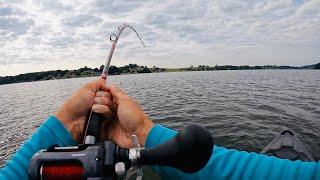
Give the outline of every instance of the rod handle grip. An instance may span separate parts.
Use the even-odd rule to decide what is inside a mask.
[[[99,141],[100,137],[101,128],[102,120],[103,119],[101,114],[96,113],[92,111],[91,111],[88,122],[86,134],[85,137],[86,135],[85,139],[88,136],[92,136],[96,139],[94,139],[95,143]]]

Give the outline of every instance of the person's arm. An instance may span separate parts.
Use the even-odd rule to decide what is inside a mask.
[[[204,168],[197,172],[192,174],[183,173],[177,169],[161,166],[154,166],[154,170],[164,179],[240,179],[302,179],[306,180],[311,179],[320,179],[320,162],[307,162],[286,160],[255,153],[250,153],[243,151],[241,151],[214,146],[213,153],[208,163]],[[147,137],[145,145],[146,148],[155,146],[163,143],[175,136],[177,132],[160,125],[155,125],[151,130]]]
[[[6,164],[5,167],[0,170],[0,179],[28,179],[27,170],[31,159],[33,155],[41,149],[45,149],[53,145],[64,146],[72,146],[78,144],[73,139],[70,134],[67,130],[55,116],[51,116],[46,120],[44,124],[42,124],[32,136],[32,137],[27,140],[24,144],[13,156]]]
[[[155,166],[154,169],[164,179],[320,179],[320,167],[319,163],[313,162],[306,162],[285,160],[260,154],[222,148],[223,147],[214,146],[212,155],[208,163],[204,168],[197,172],[192,174],[187,174],[182,172],[177,169],[161,166]],[[117,113],[117,121],[115,121],[109,126],[108,133],[109,131],[108,138],[112,140],[117,144],[123,147],[129,148],[133,146],[130,138],[132,134],[138,135],[140,145],[145,146],[146,148],[155,146],[161,144],[176,135],[176,131],[164,127],[160,125],[154,125],[138,104],[122,90],[115,86],[110,86],[108,87],[113,98],[114,107]]]
[[[84,126],[88,111],[92,108],[93,111],[102,115],[105,121],[109,120],[113,117],[113,113],[111,111],[111,96],[106,87],[104,79],[99,79],[87,84],[82,87],[77,91],[64,103],[60,109],[43,124],[37,130],[12,157],[11,160],[6,163],[5,167],[0,170],[0,179],[27,179],[28,175],[27,170],[33,155],[41,149],[45,149],[53,145],[64,146],[71,146],[81,142],[82,139]],[[98,89],[100,91],[97,93],[96,93]]]

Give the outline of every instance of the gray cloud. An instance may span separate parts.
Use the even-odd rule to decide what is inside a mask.
[[[4,16],[12,14],[12,12],[13,12],[11,8],[7,7],[0,7],[0,16]]]
[[[11,4],[9,5],[14,4],[19,4],[23,2],[25,0],[1,0],[0,2],[0,6],[2,2],[2,4],[9,4],[7,5]]]
[[[175,0],[153,0],[149,1],[139,0],[93,0],[85,1],[73,0],[69,1],[55,0],[34,0],[26,2],[26,0],[2,0],[0,11],[0,70],[11,64],[18,64],[16,70],[12,70],[12,74],[18,73],[19,67],[28,64],[32,64],[37,67],[36,63],[42,62],[43,67],[57,67],[53,65],[76,68],[74,64],[94,66],[100,65],[105,59],[106,51],[110,46],[108,39],[109,34],[117,32],[117,27],[124,22],[132,24],[142,37],[148,47],[142,49],[135,34],[128,30],[123,33],[114,57],[116,65],[121,65],[129,62],[134,58],[135,63],[168,67],[185,66],[203,64],[213,65],[218,64],[289,64],[294,65],[311,64],[319,61],[320,54],[319,50],[320,46],[320,14],[319,10],[320,0],[312,0],[308,1],[300,0],[259,0],[237,1],[228,0],[224,1],[198,0],[183,1]],[[36,70],[30,65],[30,71]]]
[[[89,15],[79,15],[72,17],[64,21],[64,24],[68,26],[74,26],[83,27],[88,26],[95,25],[102,22],[103,20],[100,18],[95,16]]]
[[[96,11],[103,13],[105,13],[116,16],[117,15],[126,15],[128,14],[139,7],[142,6],[145,1],[141,0],[132,0],[128,1],[124,0],[94,0],[92,4],[92,10],[93,12]]]
[[[50,38],[48,42],[50,42],[47,44],[54,48],[67,48],[68,46],[72,46],[76,41],[76,39],[71,36],[58,36],[60,37]]]
[[[169,15],[173,17],[178,20],[185,21],[192,20],[196,20],[196,19],[205,17],[208,10],[208,6],[207,6],[210,1],[206,0],[201,0],[203,1],[192,1],[192,3],[187,3],[184,1],[178,1],[174,3],[169,5],[168,7],[164,9],[164,13]]]
[[[19,17],[27,14],[21,9],[21,8],[13,6],[13,7],[7,6],[9,7],[0,7],[0,16],[4,17],[15,16],[15,17],[19,16]]]
[[[43,10],[57,12],[62,13],[60,12],[67,11],[72,11],[73,9],[73,7],[71,5],[65,4],[56,0],[33,0],[32,2],[36,5]]]
[[[6,18],[0,17],[0,32],[1,30],[7,33],[13,33],[14,35],[18,35],[26,33],[29,30],[32,25],[34,25],[34,21],[31,19],[26,19],[10,18]]]
[[[151,25],[152,25],[157,28],[166,28],[169,23],[175,19],[172,16],[164,14],[156,14],[150,13],[150,15],[146,17],[145,22],[146,24]]]
[[[320,13],[319,9],[320,5],[320,1],[318,0],[312,0],[314,1],[309,1],[305,2],[305,4],[303,6],[299,7],[299,8],[296,13],[297,13],[298,16],[302,16],[312,18],[312,17],[316,17],[318,18],[320,17]]]

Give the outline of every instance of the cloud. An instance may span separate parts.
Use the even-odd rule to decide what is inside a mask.
[[[5,34],[7,33],[11,33],[15,35],[18,35],[26,33],[30,28],[33,24],[34,26],[34,21],[31,19],[26,19],[12,18],[8,18],[0,17],[0,31],[4,32]]]
[[[320,5],[320,1],[318,0],[311,0],[313,1],[309,1],[305,2],[300,8],[299,7],[296,13],[299,16],[303,16],[313,18],[311,17],[319,18],[320,16],[320,11],[319,9]]]
[[[130,14],[132,11],[143,5],[144,1],[142,0],[132,0],[128,1],[124,0],[107,0],[109,1],[103,0],[95,0],[97,1],[93,1],[91,5],[92,7],[92,11],[95,11],[108,14],[115,16],[121,15],[121,16]]]
[[[4,16],[9,15],[12,13],[12,9],[7,7],[0,7],[0,16]]]
[[[199,0],[182,1],[176,0],[153,0],[149,1],[137,0],[90,0],[86,1],[76,0],[61,1],[39,0],[2,0],[0,11],[0,69],[6,69],[6,67],[16,67],[11,70],[6,70],[5,74],[14,74],[21,73],[22,66],[33,64],[35,68],[25,71],[52,69],[60,67],[66,69],[78,68],[83,65],[98,66],[104,63],[105,57],[110,47],[109,35],[117,32],[117,27],[124,22],[132,24],[144,40],[148,48],[142,48],[138,38],[130,30],[126,30],[121,36],[119,43],[114,55],[113,65],[122,65],[130,62],[165,67],[178,67],[202,64],[214,65],[219,64],[247,64],[251,65],[268,64],[280,64],[299,65],[315,63],[319,61],[320,53],[320,39],[319,35],[320,29],[320,0],[259,0],[237,1],[229,0],[221,1]]]
[[[95,25],[102,22],[103,20],[100,18],[95,16],[89,15],[78,15],[73,17],[72,17],[68,19],[64,22],[65,25],[70,26],[74,26],[83,27],[88,26]]]
[[[58,2],[60,1],[44,0],[33,0],[34,5],[41,9],[41,10],[45,11],[49,11],[58,12],[60,13],[64,11],[72,11],[73,9],[74,8],[70,5],[62,3],[65,1]]]

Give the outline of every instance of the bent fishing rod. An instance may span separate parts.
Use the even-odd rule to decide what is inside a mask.
[[[102,117],[100,114],[96,113],[91,110],[89,116],[87,123],[86,121],[87,126],[86,129],[83,143],[86,144],[95,144],[98,140],[99,142],[99,135],[96,130],[101,128],[101,123]],[[117,34],[113,34],[109,37],[111,44],[111,48],[108,56],[105,63],[101,76],[106,82],[110,65],[116,46],[120,36],[125,29],[128,28],[134,31],[137,36],[140,40],[144,48],[146,46],[145,45],[142,39],[136,30],[131,25],[124,23],[125,24],[119,26],[118,28],[118,32]]]
[[[214,143],[211,135],[208,130],[200,126],[192,124],[181,129],[173,138],[166,142],[157,146],[149,148],[144,148],[139,145],[139,141],[136,135],[132,135],[132,142],[134,147],[128,149],[120,147],[109,140],[100,143],[99,139],[101,130],[102,117],[98,114],[91,111],[85,131],[84,142],[76,146],[68,147],[63,147],[53,146],[47,149],[38,151],[32,158],[28,169],[29,179],[43,180],[60,179],[85,179],[89,180],[98,179],[102,180],[126,179],[131,179],[135,176],[137,180],[141,180],[143,175],[142,165],[161,165],[176,168],[186,173],[193,173],[198,171],[206,165],[210,158],[213,151],[213,147]],[[112,43],[111,49],[101,76],[103,79],[107,80],[108,72],[111,60],[118,40],[122,32],[126,28],[131,28],[138,36],[143,46],[145,46],[141,38],[132,26],[125,24],[118,28],[119,32],[110,36],[110,40]]]

